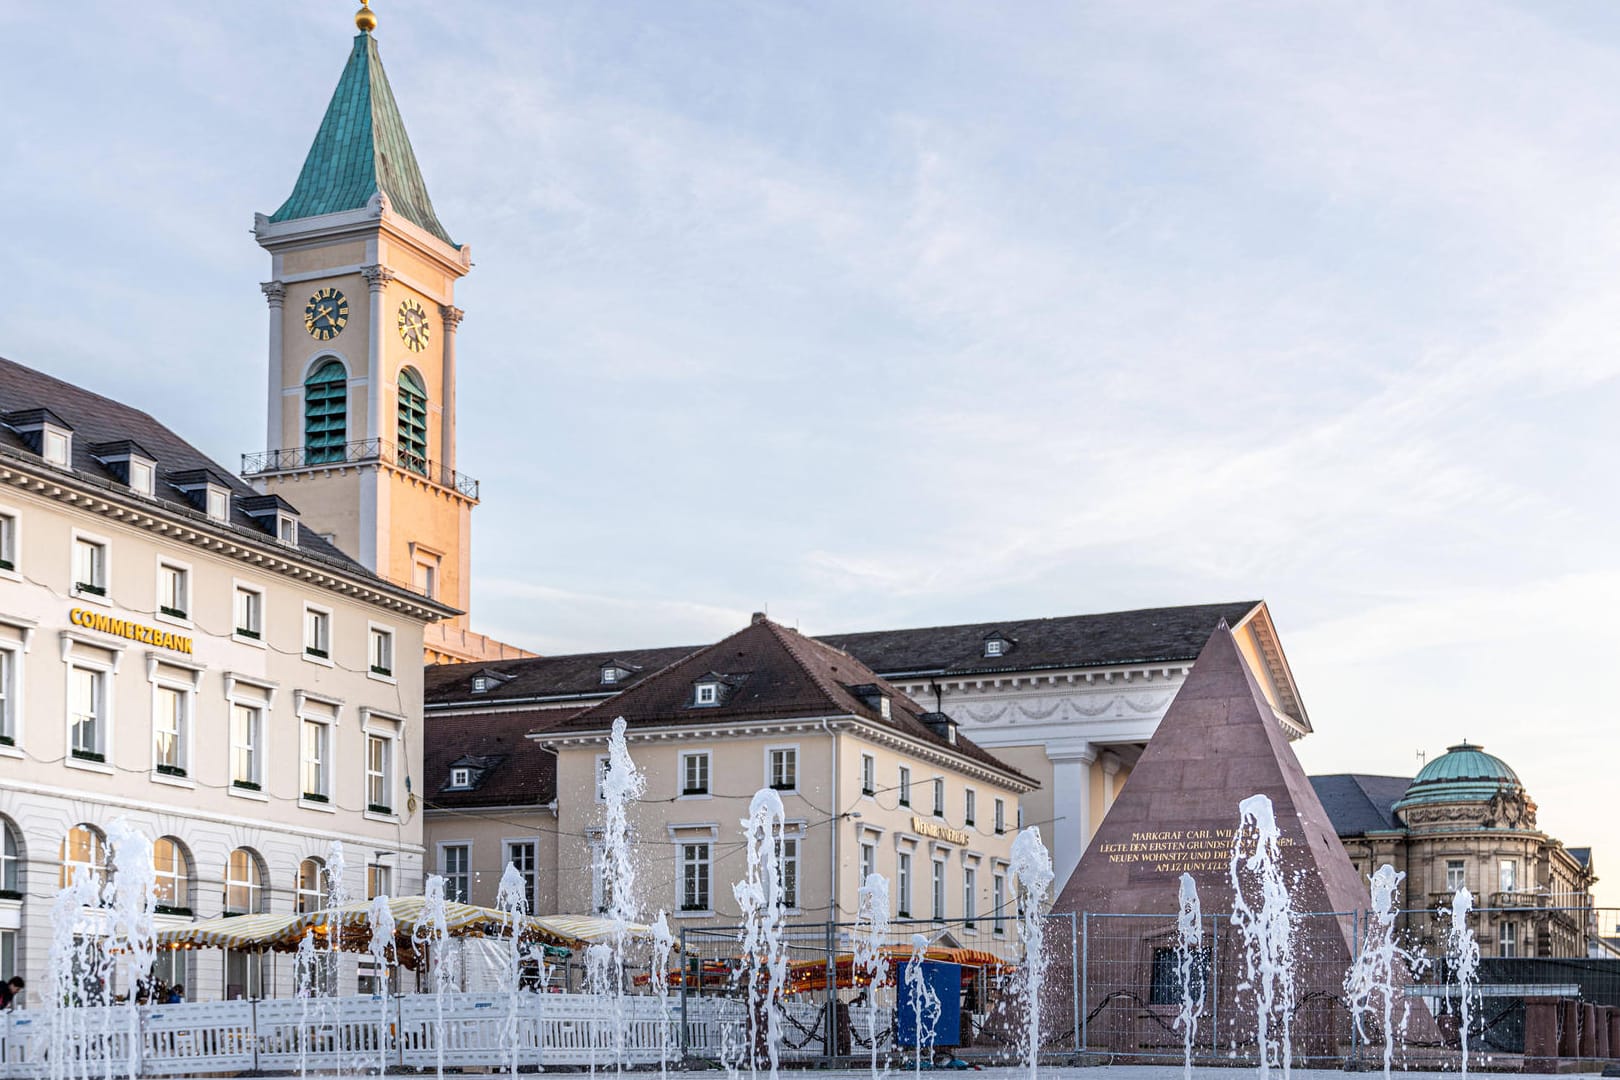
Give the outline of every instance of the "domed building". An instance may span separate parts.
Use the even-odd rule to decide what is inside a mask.
[[[1385,862],[1406,873],[1402,903],[1411,912],[1405,924],[1423,940],[1434,936],[1431,912],[1450,903],[1455,892],[1467,887],[1479,912],[1479,936],[1486,955],[1505,957],[1583,957],[1593,936],[1591,887],[1595,881],[1590,848],[1568,848],[1537,828],[1537,806],[1511,765],[1466,740],[1430,762],[1413,778],[1344,774],[1312,777],[1313,785],[1359,873],[1366,876]]]

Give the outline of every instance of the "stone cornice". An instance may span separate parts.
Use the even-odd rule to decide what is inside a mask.
[[[455,610],[382,582],[372,583],[267,537],[262,540],[245,536],[245,530],[207,520],[201,513],[191,514],[170,505],[96,488],[75,474],[56,471],[42,465],[37,472],[8,455],[0,454],[0,483],[161,537],[173,543],[185,544],[251,565],[264,572],[274,573],[425,622],[456,614]]]
[[[379,192],[364,207],[275,223],[263,214],[255,214],[254,231],[256,241],[271,254],[327,244],[334,240],[369,237],[381,231],[457,279],[468,273],[472,266],[470,246],[452,247],[391,209]]]

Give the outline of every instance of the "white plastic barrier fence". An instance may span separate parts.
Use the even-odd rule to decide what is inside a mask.
[[[362,996],[269,999],[253,1003],[255,1014],[253,1031],[256,1056],[254,1069],[276,1072],[329,1071],[338,1072],[363,1072],[385,1059],[390,1064],[398,1064],[398,1054],[392,1036],[398,1025],[398,1001]]]
[[[142,1057],[140,1062],[143,1074],[153,1076],[194,1075],[201,1072],[228,1072],[249,1070],[255,1067],[254,1003],[244,1001],[227,1001],[142,1007],[141,1011]]]

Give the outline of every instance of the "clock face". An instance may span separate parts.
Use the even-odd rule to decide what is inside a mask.
[[[398,316],[398,326],[400,334],[407,347],[416,352],[422,351],[428,343],[430,335],[430,329],[426,313],[420,304],[413,300],[406,300],[400,304]]]
[[[306,332],[318,340],[325,341],[336,337],[344,328],[348,320],[348,302],[344,295],[335,288],[327,287],[316,292],[307,303],[304,315]]]

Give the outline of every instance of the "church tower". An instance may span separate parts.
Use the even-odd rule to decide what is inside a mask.
[[[378,51],[375,15],[364,5],[354,18],[360,31],[291,194],[273,215],[255,215],[255,239],[271,256],[271,278],[261,286],[269,306],[267,451],[244,456],[244,475],[256,486],[297,506],[306,521],[375,573],[466,612],[469,606],[470,519],[480,496],[477,482],[456,470],[456,334],[463,312],[455,306],[455,283],[471,269],[470,249],[455,242],[436,216]],[[429,630],[428,660],[492,659],[526,654],[468,631],[466,614]]]

